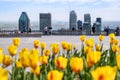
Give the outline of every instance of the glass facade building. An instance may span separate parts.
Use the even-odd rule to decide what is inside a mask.
[[[84,22],[83,26],[84,30],[90,31],[91,29],[91,18],[90,14],[84,14]]]
[[[95,27],[96,31],[101,31],[101,24],[102,26],[101,22],[102,22],[101,18],[96,18],[96,29]]]
[[[82,25],[83,27],[82,22],[81,20],[80,20],[77,21],[78,30],[82,30]]]
[[[29,32],[30,30],[30,20],[26,12],[22,12],[22,13],[19,19],[19,31],[22,32]]]
[[[40,13],[40,19],[39,17],[40,23],[40,31],[44,31],[46,27],[47,28],[51,27],[51,14],[49,13]]]
[[[77,16],[74,10],[70,12],[69,19],[69,29],[72,30],[77,30]]]

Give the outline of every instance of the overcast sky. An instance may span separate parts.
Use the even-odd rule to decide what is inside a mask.
[[[83,20],[85,12],[86,13],[90,13],[92,18],[92,22],[93,20],[94,22],[96,17],[101,17],[103,21],[120,21],[120,0],[0,0],[0,21],[18,21],[19,17],[23,11],[27,12],[28,15],[31,21],[39,21],[39,13],[48,13],[48,12],[52,14],[52,20],[55,21],[69,21],[69,12],[74,9],[77,14],[77,19]]]

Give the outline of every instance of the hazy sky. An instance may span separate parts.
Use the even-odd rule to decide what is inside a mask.
[[[55,21],[69,21],[69,12],[74,9],[77,14],[77,18],[81,20],[83,20],[84,14],[86,13],[90,13],[92,18],[92,22],[93,20],[94,22],[96,17],[100,17],[105,21],[120,21],[120,0],[0,0],[0,21],[16,21],[18,20],[21,13],[21,12],[26,11],[31,21],[39,21],[39,13],[52,13],[52,20]]]

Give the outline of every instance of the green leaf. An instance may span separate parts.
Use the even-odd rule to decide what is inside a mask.
[[[101,45],[100,52],[102,52],[103,48],[103,42]]]
[[[120,70],[117,70],[116,76],[115,80],[119,80],[120,78]]]
[[[85,73],[85,78],[86,76],[85,80],[92,80],[92,78],[90,74],[86,72]]]
[[[87,63],[85,57],[83,57],[84,66],[84,70],[87,71],[88,68]]]

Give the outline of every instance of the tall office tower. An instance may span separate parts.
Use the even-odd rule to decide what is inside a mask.
[[[101,18],[96,18],[96,29],[95,27],[96,31],[101,31],[101,24],[102,26],[101,20],[102,22]]]
[[[48,31],[51,26],[51,13],[40,13],[40,20],[39,18],[40,22],[39,25],[40,23],[40,31],[44,31],[46,28]]]
[[[69,29],[72,30],[77,30],[77,16],[74,10],[71,11],[69,17],[70,15],[69,22]]]
[[[30,26],[30,20],[26,12],[22,12],[22,13],[19,19],[19,31],[22,32],[27,32],[31,31]]]
[[[90,14],[84,14],[84,25],[83,26],[84,30],[90,31],[91,29],[91,18]]]
[[[82,30],[82,21],[80,20],[78,20],[77,23],[78,30]]]

